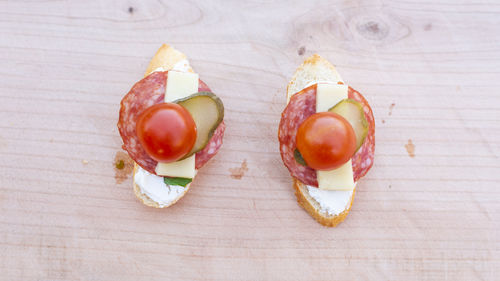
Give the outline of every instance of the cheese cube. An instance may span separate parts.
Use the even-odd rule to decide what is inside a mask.
[[[354,189],[354,185],[352,163],[350,159],[349,161],[344,164],[338,168],[328,171],[317,171],[317,175],[318,185],[319,188],[325,190],[350,190]]]
[[[156,174],[160,176],[178,177],[187,178],[194,178],[195,174],[195,154],[185,159],[176,162],[166,163],[158,163],[155,169]]]
[[[325,112],[338,103],[344,99],[348,98],[348,86],[344,84],[332,84],[321,83],[317,84],[316,105],[316,112]]]
[[[167,84],[165,98],[165,102],[172,102],[198,92],[199,80],[199,75],[195,73],[184,72],[172,71],[168,71]]]
[[[199,80],[198,74],[185,72],[173,71],[172,70],[168,72],[166,92],[165,95],[165,102],[172,102],[198,92]],[[156,174],[160,176],[191,178],[195,177],[195,155],[193,155],[183,160],[170,163],[158,163],[155,169]]]
[[[351,159],[340,167],[333,170],[325,171],[317,171],[318,188],[326,190],[350,190],[354,189],[353,173]],[[325,112],[342,100],[348,98],[348,86],[344,84],[318,83],[316,97],[316,112]]]

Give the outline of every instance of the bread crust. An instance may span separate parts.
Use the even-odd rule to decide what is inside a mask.
[[[323,58],[317,54],[315,54],[308,58],[298,67],[287,86],[287,103],[291,96],[306,87],[310,83],[317,81],[343,81],[336,69],[329,61]]]
[[[187,56],[179,51],[167,44],[162,44],[162,45],[151,60],[148,66],[144,76],[148,75],[156,69],[162,66],[166,70],[172,69],[176,63],[180,62],[179,61],[187,59]]]
[[[289,101],[290,97],[304,88],[309,84],[318,81],[343,81],[333,65],[328,61],[317,54],[314,54],[303,62],[297,69],[287,86],[287,101]],[[338,215],[329,215],[325,212],[321,212],[320,206],[318,202],[310,196],[306,186],[299,181],[295,179],[293,185],[298,204],[317,221],[321,224],[328,227],[335,227],[346,218],[351,208],[354,197],[355,190],[353,191],[348,208]]]
[[[154,56],[151,60],[147,69],[144,76],[146,76],[158,68],[162,67],[166,70],[172,69],[175,64],[183,60],[187,59],[186,55],[175,49],[167,44],[163,44],[158,50]],[[190,188],[191,184],[187,184],[185,191],[178,197],[168,205],[161,206],[150,198],[146,194],[142,193],[140,188],[135,182],[135,176],[138,165],[134,162],[133,179],[133,185],[134,193],[136,196],[144,205],[155,208],[165,208],[170,206],[174,204],[185,195]],[[192,68],[188,70],[192,73]]]
[[[319,203],[314,200],[309,194],[305,185],[298,181],[299,180],[294,179],[294,183],[293,185],[295,192],[296,197],[299,204],[307,212],[317,221],[321,224],[328,227],[336,227],[340,223],[345,220],[352,206],[353,201],[355,193],[355,188],[353,191],[348,208],[341,213],[337,215],[330,215],[325,212],[321,212],[320,208]]]

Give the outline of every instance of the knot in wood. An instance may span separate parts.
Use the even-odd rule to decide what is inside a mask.
[[[382,40],[388,36],[389,32],[389,28],[387,24],[381,21],[371,20],[365,20],[367,21],[362,21],[357,24],[356,28],[357,30],[361,35],[367,39],[374,40]]]

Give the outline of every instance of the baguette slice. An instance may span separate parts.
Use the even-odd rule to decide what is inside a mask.
[[[290,100],[291,96],[311,84],[321,81],[329,81],[334,82],[343,81],[333,65],[325,59],[318,55],[314,54],[303,62],[297,69],[287,87],[287,102]],[[343,211],[337,215],[331,215],[321,209],[320,204],[310,195],[306,185],[295,179],[293,184],[298,203],[316,220],[321,224],[325,226],[332,227],[336,226],[345,219],[351,208],[354,199],[355,189],[354,189],[350,199],[350,202],[344,211]]]
[[[183,60],[187,59],[186,55],[166,44],[163,44],[156,53],[150,62],[146,72],[144,76],[148,75],[158,68],[162,67],[166,71],[171,69],[178,63]],[[191,184],[187,185],[183,193],[179,194],[179,196],[173,200],[170,204],[162,206],[141,191],[141,189],[135,182],[135,175],[138,167],[137,163],[134,163],[133,178],[133,182],[134,192],[137,198],[145,205],[150,207],[159,208],[165,208],[170,206],[174,204],[185,195],[190,188]],[[188,72],[194,72],[190,67]]]

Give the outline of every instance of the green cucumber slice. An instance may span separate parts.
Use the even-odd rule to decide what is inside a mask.
[[[328,110],[330,112],[336,113],[340,115],[346,119],[350,123],[353,128],[356,135],[356,152],[362,145],[367,135],[369,126],[368,122],[365,117],[363,106],[358,102],[352,99],[344,99]]]
[[[210,92],[199,92],[174,102],[184,107],[190,113],[193,118],[197,128],[197,135],[195,144],[191,151],[185,156],[182,159],[189,157],[201,150],[207,145],[213,134],[216,129],[222,121],[224,117],[224,107],[222,101],[214,94]]]

